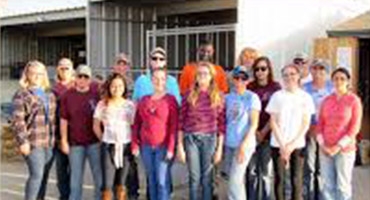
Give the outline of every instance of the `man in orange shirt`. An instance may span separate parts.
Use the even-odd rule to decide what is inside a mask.
[[[197,63],[195,62],[191,62],[186,65],[183,68],[181,73],[179,82],[180,90],[181,95],[184,95],[193,85],[195,80]],[[206,42],[201,43],[200,47],[199,47],[197,52],[199,57],[199,61],[205,61],[213,63],[213,56],[215,51],[212,42],[208,41],[204,41]],[[229,92],[228,91],[227,75],[221,66],[217,65],[214,65],[216,72],[216,76],[215,80],[216,80],[219,90],[225,93]]]

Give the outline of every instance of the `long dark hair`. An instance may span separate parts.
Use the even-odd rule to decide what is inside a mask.
[[[122,75],[118,73],[114,73],[110,75],[104,83],[102,89],[103,87],[103,99],[107,104],[108,100],[112,98],[112,95],[110,91],[110,87],[114,79],[121,79],[123,81],[124,85],[124,91],[122,95],[123,98],[126,98],[128,90],[127,89],[127,83],[126,78]]]
[[[266,62],[269,73],[268,74],[268,83],[270,83],[274,81],[274,75],[271,62],[269,58],[265,56],[260,56],[262,57],[258,57],[254,62],[252,66],[253,73],[254,79],[255,80],[257,80],[256,76],[256,72],[255,71],[257,67],[257,66],[260,62],[264,61]]]

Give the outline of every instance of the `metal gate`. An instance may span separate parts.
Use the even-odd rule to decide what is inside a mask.
[[[197,56],[196,51],[201,41],[206,39],[212,41],[216,50],[214,59],[216,63],[226,68],[230,67],[234,65],[235,39],[235,24],[224,24],[220,25],[216,25],[176,28],[166,29],[155,29],[146,31],[146,53],[157,46],[163,47],[168,52],[168,65],[170,69],[180,70],[187,62],[197,60]]]

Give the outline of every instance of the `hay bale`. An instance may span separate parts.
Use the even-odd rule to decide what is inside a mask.
[[[362,164],[369,164],[370,162],[370,141],[366,139],[364,139],[360,142],[359,146],[360,150],[360,153]]]
[[[21,157],[18,150],[17,145],[15,140],[14,135],[12,132],[12,130],[9,125],[4,125],[2,126],[1,139],[1,144],[2,142],[1,149],[1,158],[7,160],[17,160],[21,158]]]

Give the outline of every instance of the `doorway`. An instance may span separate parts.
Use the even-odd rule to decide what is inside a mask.
[[[368,39],[359,39],[359,67],[358,88],[358,93],[361,98],[363,105],[363,114],[364,114],[362,126],[362,131],[364,135],[365,138],[370,139],[370,38],[366,38]]]

